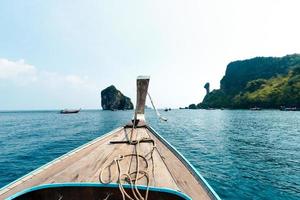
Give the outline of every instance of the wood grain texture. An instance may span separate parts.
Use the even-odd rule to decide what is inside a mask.
[[[198,180],[179,158],[163,144],[160,139],[155,136],[145,127],[135,129],[132,133],[132,128],[123,128],[105,137],[97,139],[93,142],[77,150],[67,154],[60,159],[52,163],[33,173],[27,175],[17,182],[1,190],[0,191],[0,199],[4,199],[9,196],[25,189],[42,184],[72,182],[92,182],[99,183],[99,177],[100,171],[121,155],[124,155],[136,153],[136,151],[147,158],[148,168],[148,172],[150,179],[150,186],[160,187],[164,187],[182,191],[194,199],[198,200],[203,199],[211,199],[207,192]],[[136,170],[136,156],[128,156],[121,161],[121,173],[128,173]],[[139,140],[145,138],[151,138],[155,141],[156,145],[153,152],[152,158],[150,153],[153,147],[151,142],[140,143],[135,146],[127,143],[114,144],[110,144],[110,141],[128,141],[128,137],[134,140]],[[106,181],[110,177],[115,182],[117,181],[116,166],[115,164],[111,166],[111,177],[108,169],[104,169],[103,173],[103,177]],[[146,169],[146,162],[139,158],[140,170]],[[148,180],[144,177],[137,182],[138,185],[146,185]]]

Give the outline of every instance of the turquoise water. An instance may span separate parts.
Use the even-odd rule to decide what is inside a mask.
[[[300,199],[300,112],[262,111],[214,110],[174,110],[161,113],[168,118],[168,122],[161,122],[157,119],[152,110],[147,110],[148,123],[173,145],[197,168],[219,195],[223,199],[271,199],[275,200],[292,199]],[[62,115],[54,111],[40,112],[0,112],[0,187],[1,187],[44,164],[69,151],[103,134],[128,122],[132,115],[132,111],[120,111],[116,112],[104,111],[83,111],[78,114],[70,115]]]

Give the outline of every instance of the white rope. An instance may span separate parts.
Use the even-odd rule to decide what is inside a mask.
[[[145,155],[141,155],[138,151],[138,146],[140,149],[140,142],[146,139],[151,139],[151,137],[148,133],[149,137],[140,139],[133,143],[132,137],[133,131],[137,129],[132,129],[131,136],[129,140],[128,139],[129,144],[133,144],[135,152],[131,154],[123,155],[121,155],[115,159],[107,165],[103,167],[100,171],[99,179],[101,183],[107,184],[111,182],[113,182],[110,169],[114,164],[117,166],[116,171],[117,177],[118,175],[117,182],[122,195],[122,199],[124,200],[127,198],[126,197],[131,200],[146,200],[148,199],[150,179],[149,172],[149,166],[148,159],[146,158],[150,153],[150,158],[152,162],[152,172],[154,175],[154,164],[153,153],[156,147],[155,142],[152,143],[152,147],[150,151],[150,152]],[[122,173],[121,164],[122,160],[123,160],[127,157],[136,157],[136,170],[132,172],[130,172],[130,168],[128,172],[129,173]],[[138,181],[145,177],[146,179],[146,186],[147,186],[146,190],[145,197],[142,196],[137,186],[138,185]],[[123,180],[131,185],[131,189],[133,196],[132,198],[128,193],[127,193],[123,187],[122,183],[122,179]],[[108,169],[109,174],[109,178],[106,182],[103,178],[103,173],[105,169]],[[146,165],[144,170],[140,168],[140,157],[144,161]]]
[[[131,154],[124,155],[120,155],[111,162],[109,163],[100,170],[99,179],[100,182],[106,184],[113,182],[111,173],[110,168],[111,170],[112,165],[116,165],[117,182],[119,186],[119,189],[122,195],[122,199],[124,200],[127,198],[130,200],[146,200],[148,199],[150,179],[149,172],[149,168],[148,170],[149,165],[148,160],[152,160],[152,172],[154,176],[155,169],[153,154],[156,147],[155,141],[152,139],[150,134],[148,133],[148,137],[137,140],[133,140],[133,133],[135,129],[136,117],[137,114],[135,110],[135,114],[132,127],[131,132],[130,138],[126,135],[127,140],[129,145],[134,145],[135,152]],[[136,156],[136,167],[135,171],[131,172],[130,171],[131,162],[127,173],[122,173],[122,161],[127,157],[131,157],[131,159]],[[148,140],[153,142],[151,150],[145,155],[140,155],[138,148],[140,148],[140,143],[145,141],[143,140]],[[145,176],[147,185],[145,197],[142,196],[137,186],[140,179],[144,178]],[[160,120],[167,121],[167,118],[162,117],[156,108],[149,93],[147,93],[150,99],[152,106]],[[122,180],[123,180],[131,185],[131,189],[133,197],[129,195],[123,187]],[[109,174],[109,178],[105,181],[103,178],[103,173],[105,169],[108,169]],[[145,169],[140,169],[140,157],[146,163]],[[147,159],[148,155],[151,157]],[[126,133],[126,129],[125,132]]]
[[[156,114],[160,120],[167,121],[167,118],[166,118],[162,116],[161,115],[156,108],[151,97],[149,93],[147,93],[151,102],[152,106],[156,113]]]

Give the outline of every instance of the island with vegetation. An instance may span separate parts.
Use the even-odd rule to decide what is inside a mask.
[[[112,85],[101,91],[101,105],[104,111],[105,110],[129,110],[133,109],[133,105],[130,98],[124,95],[118,90],[117,90],[115,86]]]
[[[269,108],[291,107],[300,108],[300,54],[293,54],[282,57],[256,57],[251,59],[236,61],[229,63],[224,76],[220,82],[220,89],[218,89],[211,91],[208,90],[209,86],[206,82],[205,87],[208,92],[201,103],[197,104],[192,104],[188,107],[191,109],[206,108],[220,108],[243,109],[248,109],[252,107]]]

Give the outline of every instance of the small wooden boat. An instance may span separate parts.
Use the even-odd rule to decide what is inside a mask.
[[[206,110],[216,110],[216,108],[206,108]]]
[[[254,111],[258,111],[263,110],[259,107],[255,107],[257,106],[250,108],[250,110]]]
[[[15,199],[19,200],[26,199],[34,200],[39,199],[50,200],[66,200],[70,199],[75,200],[84,199],[88,200],[92,199],[115,200],[125,199],[138,200],[211,200],[211,199],[220,200],[218,196],[203,177],[199,173],[176,149],[163,138],[150,126],[145,121],[144,109],[148,86],[149,81],[149,77],[138,77],[137,84],[137,102],[133,120],[128,124],[110,132],[64,155],[28,174],[0,189],[0,199]]]
[[[296,108],[298,107],[289,107],[281,106],[280,109],[282,111],[297,111],[300,110]]]
[[[61,110],[60,113],[63,114],[72,114],[80,112],[81,109],[63,109],[65,110]]]

